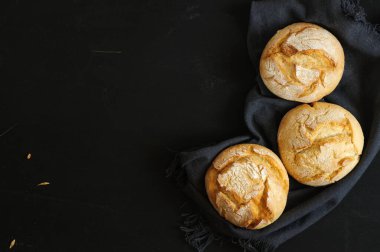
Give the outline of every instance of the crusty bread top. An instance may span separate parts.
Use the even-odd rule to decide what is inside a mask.
[[[285,99],[308,103],[317,101],[333,91],[338,84],[342,76],[344,68],[344,54],[342,46],[333,34],[317,25],[309,23],[295,23],[280,30],[273,36],[266,46],[262,54],[260,62],[260,73],[263,81],[270,91],[280,97]]]
[[[212,165],[207,172],[205,180],[206,190],[210,200],[215,209],[226,219],[237,226],[252,229],[259,229],[268,225],[277,219],[281,214],[285,208],[289,186],[289,182],[287,173],[279,158],[271,151],[263,146],[252,144],[241,144],[227,148],[216,157]]]
[[[310,105],[304,104],[296,107],[288,112],[283,118],[280,124],[278,134],[278,141],[281,158],[289,174],[297,180],[302,183],[313,186],[320,186],[330,184],[341,179],[346,175],[355,167],[358,162],[363,149],[364,139],[363,133],[360,124],[352,114],[340,106],[333,104],[321,102],[317,102]]]

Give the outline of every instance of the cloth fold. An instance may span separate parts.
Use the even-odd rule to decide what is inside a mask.
[[[376,70],[380,68],[380,36],[376,27],[366,21],[365,13],[357,1],[349,0],[336,1],[324,0],[269,0],[265,1],[252,1],[248,33],[248,50],[257,79],[247,97],[244,115],[250,135],[233,138],[198,150],[179,153],[168,171],[177,179],[178,185],[196,206],[194,211],[202,216],[195,219],[194,214],[189,215],[194,221],[185,220],[183,230],[191,232],[192,239],[186,239],[201,252],[215,237],[220,236],[224,239],[231,239],[249,251],[272,251],[285,241],[298,234],[327,214],[339,203],[355,184],[372,162],[380,147],[380,113],[376,111],[380,106],[380,85],[378,85],[378,74]],[[337,104],[349,110],[360,122],[365,136],[365,146],[360,162],[352,172],[339,182],[328,186],[315,188],[303,185],[290,178],[290,189],[287,206],[281,217],[271,225],[261,230],[248,230],[237,227],[224,220],[213,208],[207,197],[204,185],[204,176],[212,161],[219,152],[229,146],[240,143],[254,143],[266,146],[278,154],[277,141],[277,132],[280,121],[284,114],[299,103],[284,100],[275,96],[265,87],[258,73],[258,69],[261,53],[269,39],[280,29],[294,22],[309,22],[317,24],[332,32],[342,44],[345,54],[345,68],[342,80],[334,92],[326,97],[324,101]]]

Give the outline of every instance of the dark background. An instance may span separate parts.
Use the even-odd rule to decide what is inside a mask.
[[[243,120],[243,111],[245,96],[254,83],[255,76],[247,54],[246,39],[250,1],[240,0],[193,0],[151,1],[147,0],[103,1],[45,1],[7,0],[0,3],[0,237],[0,251],[7,251],[11,240],[16,239],[15,251],[194,251],[184,241],[183,234],[178,228],[185,198],[165,176],[165,170],[177,150],[204,145],[247,133]],[[331,214],[282,246],[278,251],[328,251],[379,251],[380,195],[378,179],[380,175],[380,157],[378,157],[349,195]],[[380,24],[380,3],[373,0],[361,1],[371,22]],[[207,251],[242,251],[236,245],[225,243],[222,247],[215,242]],[[36,187],[37,183],[49,181],[50,186]],[[32,153],[32,159],[26,160],[27,153]]]

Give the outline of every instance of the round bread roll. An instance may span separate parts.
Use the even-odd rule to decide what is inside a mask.
[[[342,46],[333,34],[319,26],[309,23],[294,23],[278,31],[270,40],[267,44],[262,54],[260,62],[260,74],[263,81],[270,91],[283,99],[308,103],[317,101],[332,92],[336,87],[341,79],[344,68],[344,54]]]
[[[218,155],[206,173],[205,182],[207,194],[214,208],[227,220],[237,226],[249,229],[260,229],[272,223],[280,216],[284,209],[286,204],[289,187],[289,180],[284,166],[279,158],[271,151],[263,146],[252,144],[241,144],[227,148]]]
[[[289,174],[299,182],[307,185],[316,186],[321,186],[333,183],[341,179],[349,173],[357,164],[363,149],[364,141],[363,133],[360,124],[352,114],[343,108],[337,105],[323,102],[316,102],[311,105],[305,104],[296,107],[289,111],[283,118],[280,124],[278,132],[278,145],[281,158]]]

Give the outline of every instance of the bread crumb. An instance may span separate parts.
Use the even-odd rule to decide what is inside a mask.
[[[9,249],[11,249],[15,246],[16,242],[16,239],[13,239],[10,244],[9,247]]]
[[[45,186],[50,185],[50,182],[42,182],[38,184],[36,185],[38,186]]]
[[[26,160],[30,160],[32,156],[31,153],[28,153],[26,158],[28,159]]]

